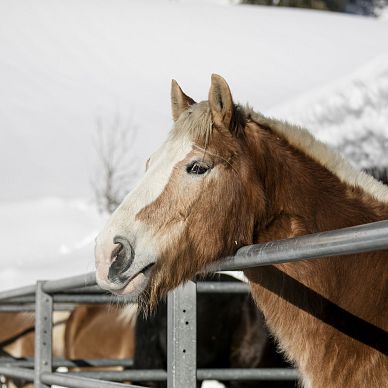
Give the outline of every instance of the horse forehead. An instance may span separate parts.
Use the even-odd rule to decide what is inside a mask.
[[[193,148],[193,144],[189,138],[185,137],[180,139],[169,139],[152,155],[149,167],[146,173],[135,188],[128,195],[124,200],[121,207],[124,211],[130,209],[134,216],[145,207],[154,202],[164,191],[172,175],[174,167],[181,161],[184,160]]]
[[[170,136],[162,145],[151,157],[153,162],[150,167],[154,170],[164,167],[159,164],[161,162],[167,162],[170,168],[172,163],[174,165],[184,158],[192,149],[193,145],[193,141],[187,136],[173,137]]]

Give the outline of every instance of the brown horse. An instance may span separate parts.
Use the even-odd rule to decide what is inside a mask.
[[[0,349],[14,357],[34,357],[35,326],[35,321],[33,313],[20,312],[16,313],[11,312],[9,313],[0,313]],[[64,357],[64,340],[65,326],[70,313],[67,311],[60,312],[56,310],[53,315],[53,355],[56,357]]]
[[[34,313],[29,313],[21,312],[15,313],[0,313],[0,352],[2,356],[11,356],[17,358],[34,357],[35,325]],[[53,355],[56,357],[64,357],[64,341],[65,325],[70,312],[59,312],[55,311],[53,315]],[[12,387],[14,382],[17,386],[21,386],[25,387],[32,386],[16,379],[7,379],[7,386]]]
[[[65,332],[65,354],[66,358],[75,359],[94,359],[103,358],[126,359],[132,359],[134,355],[134,325],[136,318],[135,311],[127,309],[121,310],[112,306],[100,305],[80,305],[75,308],[68,319]],[[122,367],[99,368],[99,369],[122,370]]]
[[[99,285],[115,293],[138,295],[144,306],[152,308],[159,298],[221,257],[232,255],[243,245],[265,242],[388,219],[388,188],[366,174],[355,169],[327,146],[318,141],[306,130],[290,124],[265,117],[249,108],[234,104],[229,87],[223,78],[213,74],[208,100],[198,103],[184,94],[176,82],[172,82],[172,109],[174,124],[167,140],[148,161],[146,174],[114,213],[96,240],[96,266]],[[388,270],[387,251],[382,251],[260,267],[244,271],[250,282],[252,295],[264,314],[268,324],[284,351],[300,370],[304,387],[383,387],[388,382],[387,339],[388,319],[387,278]]]
[[[8,353],[15,357],[34,357],[34,315],[31,313],[15,313],[0,313],[0,349],[6,353]]]

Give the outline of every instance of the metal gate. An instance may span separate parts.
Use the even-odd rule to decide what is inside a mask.
[[[191,281],[169,293],[168,298],[168,355],[167,370],[127,370],[120,372],[83,372],[71,373],[53,372],[60,366],[69,367],[80,366],[76,360],[53,359],[51,342],[52,338],[52,314],[54,309],[62,310],[70,304],[83,303],[104,303],[117,302],[117,297],[104,294],[96,285],[95,272],[82,275],[53,281],[39,281],[34,285],[23,287],[0,293],[0,312],[11,311],[35,311],[35,358],[21,360],[4,357],[0,358],[0,375],[33,381],[36,388],[48,387],[55,384],[67,387],[91,388],[106,387],[136,387],[132,385],[115,383],[111,381],[124,381],[167,380],[168,388],[183,388],[196,387],[196,380],[293,380],[298,378],[298,372],[293,369],[196,369],[196,300],[197,292],[248,292],[248,285],[231,282],[202,282],[197,284]],[[267,265],[378,250],[388,249],[388,220],[359,226],[244,247],[239,250],[235,256],[223,259],[209,267],[209,271],[239,270],[263,265]],[[130,366],[130,360],[81,360],[83,366]]]

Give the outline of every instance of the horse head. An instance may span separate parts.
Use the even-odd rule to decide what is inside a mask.
[[[265,201],[251,157],[252,151],[247,141],[245,128],[247,120],[243,108],[234,104],[228,84],[222,77],[213,74],[208,100],[197,103],[183,92],[176,82],[172,80],[171,97],[173,126],[166,141],[147,161],[145,175],[119,206],[97,238],[95,251],[98,282],[100,286],[117,294],[148,295],[152,304],[162,295],[182,282],[191,278],[213,261],[221,257],[232,254],[241,246],[252,243],[257,215],[263,212]]]
[[[208,100],[195,104],[173,80],[171,97],[174,125],[166,141],[149,160],[144,177],[114,213],[97,239],[96,248],[97,278],[102,287],[119,294],[137,295],[145,307],[152,308],[161,296],[205,269],[217,259],[233,254],[240,246],[258,242],[266,242],[388,219],[388,188],[367,175],[355,169],[326,145],[318,141],[305,129],[273,119],[234,104],[228,85],[221,77],[213,75]],[[290,358],[296,362],[307,386],[365,386],[365,381],[372,386],[382,386],[386,380],[386,359],[377,345],[383,343],[383,328],[387,327],[387,319],[380,311],[386,311],[386,279],[380,275],[387,272],[386,251],[376,252],[259,267],[244,271],[249,280],[253,297],[262,310],[269,326]],[[376,338],[370,347],[370,338]]]

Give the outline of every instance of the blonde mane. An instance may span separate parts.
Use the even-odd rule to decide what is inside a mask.
[[[267,117],[254,111],[249,106],[246,110],[247,118],[261,126],[268,127],[273,131],[288,141],[291,145],[300,150],[333,173],[343,182],[351,186],[360,188],[376,199],[382,202],[388,202],[388,187],[366,173],[358,170],[354,167],[337,152],[326,144],[318,140],[306,129],[286,122]]]
[[[359,187],[374,198],[383,202],[388,202],[388,187],[366,173],[358,170],[354,167],[337,152],[333,149],[315,138],[307,129],[265,116],[256,112],[249,106],[243,108],[239,105],[236,105],[236,110],[243,120],[249,120],[254,122],[258,125],[268,128],[289,142],[289,144],[300,150],[304,153],[336,175],[341,181],[353,187]],[[170,134],[171,137],[175,137],[185,135],[194,140],[202,140],[206,145],[212,136],[213,129],[212,120],[209,105],[207,101],[203,101],[193,105],[181,114]],[[237,128],[239,123],[235,123]]]

